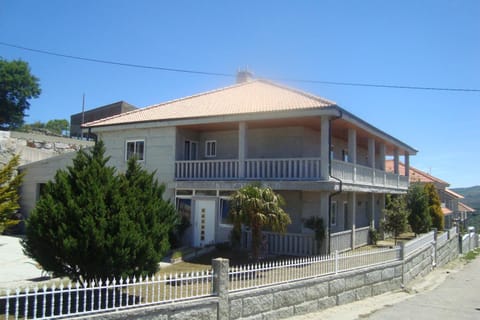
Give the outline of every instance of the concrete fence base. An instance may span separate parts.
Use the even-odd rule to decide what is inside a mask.
[[[250,319],[279,319],[313,312],[339,305],[349,303],[388,292],[398,290],[417,277],[426,275],[436,267],[445,265],[459,256],[461,245],[458,240],[459,236],[454,236],[439,247],[435,241],[401,260],[380,265],[337,274],[276,285],[237,292],[228,292],[228,271],[229,267],[227,259],[214,259],[212,265],[214,270],[213,291],[216,296],[185,302],[180,302],[152,307],[86,317],[90,319],[146,319],[150,320],[217,319],[221,320]]]

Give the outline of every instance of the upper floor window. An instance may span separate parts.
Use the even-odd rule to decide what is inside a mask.
[[[127,161],[132,158],[134,157],[139,161],[144,161],[145,157],[144,159],[145,147],[144,149],[145,141],[143,140],[132,140],[126,142],[126,159]]]
[[[214,140],[207,140],[205,143],[205,156],[208,157],[216,157],[216,141]]]

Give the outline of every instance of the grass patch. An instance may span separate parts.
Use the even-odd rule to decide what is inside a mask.
[[[476,259],[477,256],[480,255],[480,248],[477,248],[473,250],[468,252],[467,254],[463,255],[462,259],[467,262],[467,263],[472,261],[472,260]]]

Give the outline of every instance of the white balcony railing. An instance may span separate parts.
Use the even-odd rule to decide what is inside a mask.
[[[274,180],[278,179],[283,180],[310,180],[314,179],[316,180],[320,179],[320,158],[287,158],[285,159],[249,159],[245,161],[245,179],[259,179]]]
[[[240,160],[200,160],[176,161],[175,166],[175,175],[177,180],[236,180],[240,179],[251,180],[316,180],[320,179],[320,158],[283,158],[281,159],[249,159],[245,160],[244,165],[243,176],[241,176],[240,165]]]
[[[320,158],[280,158],[276,159],[246,159],[243,163],[237,159],[213,160],[199,160],[175,161],[175,178],[178,180],[282,180],[319,181],[322,176]],[[331,175],[341,180],[345,183],[384,187],[400,189],[404,190],[408,189],[408,177],[403,176],[364,166],[336,160],[332,160],[331,167]]]
[[[366,185],[387,187],[391,188],[408,189],[408,177],[399,175],[392,173],[356,164],[354,164],[337,160],[332,160],[332,176],[336,177],[347,183]]]
[[[263,257],[270,255],[281,255],[304,256],[318,254],[317,245],[313,234],[287,233],[281,234],[279,233],[262,231],[263,239],[259,254]],[[241,244],[243,249],[250,249],[252,244],[252,238],[251,231],[242,230],[242,239]]]

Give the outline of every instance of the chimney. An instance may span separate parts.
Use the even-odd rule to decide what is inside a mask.
[[[239,70],[237,71],[236,82],[237,84],[247,82],[253,80],[253,73],[251,72],[247,69],[243,70]]]

